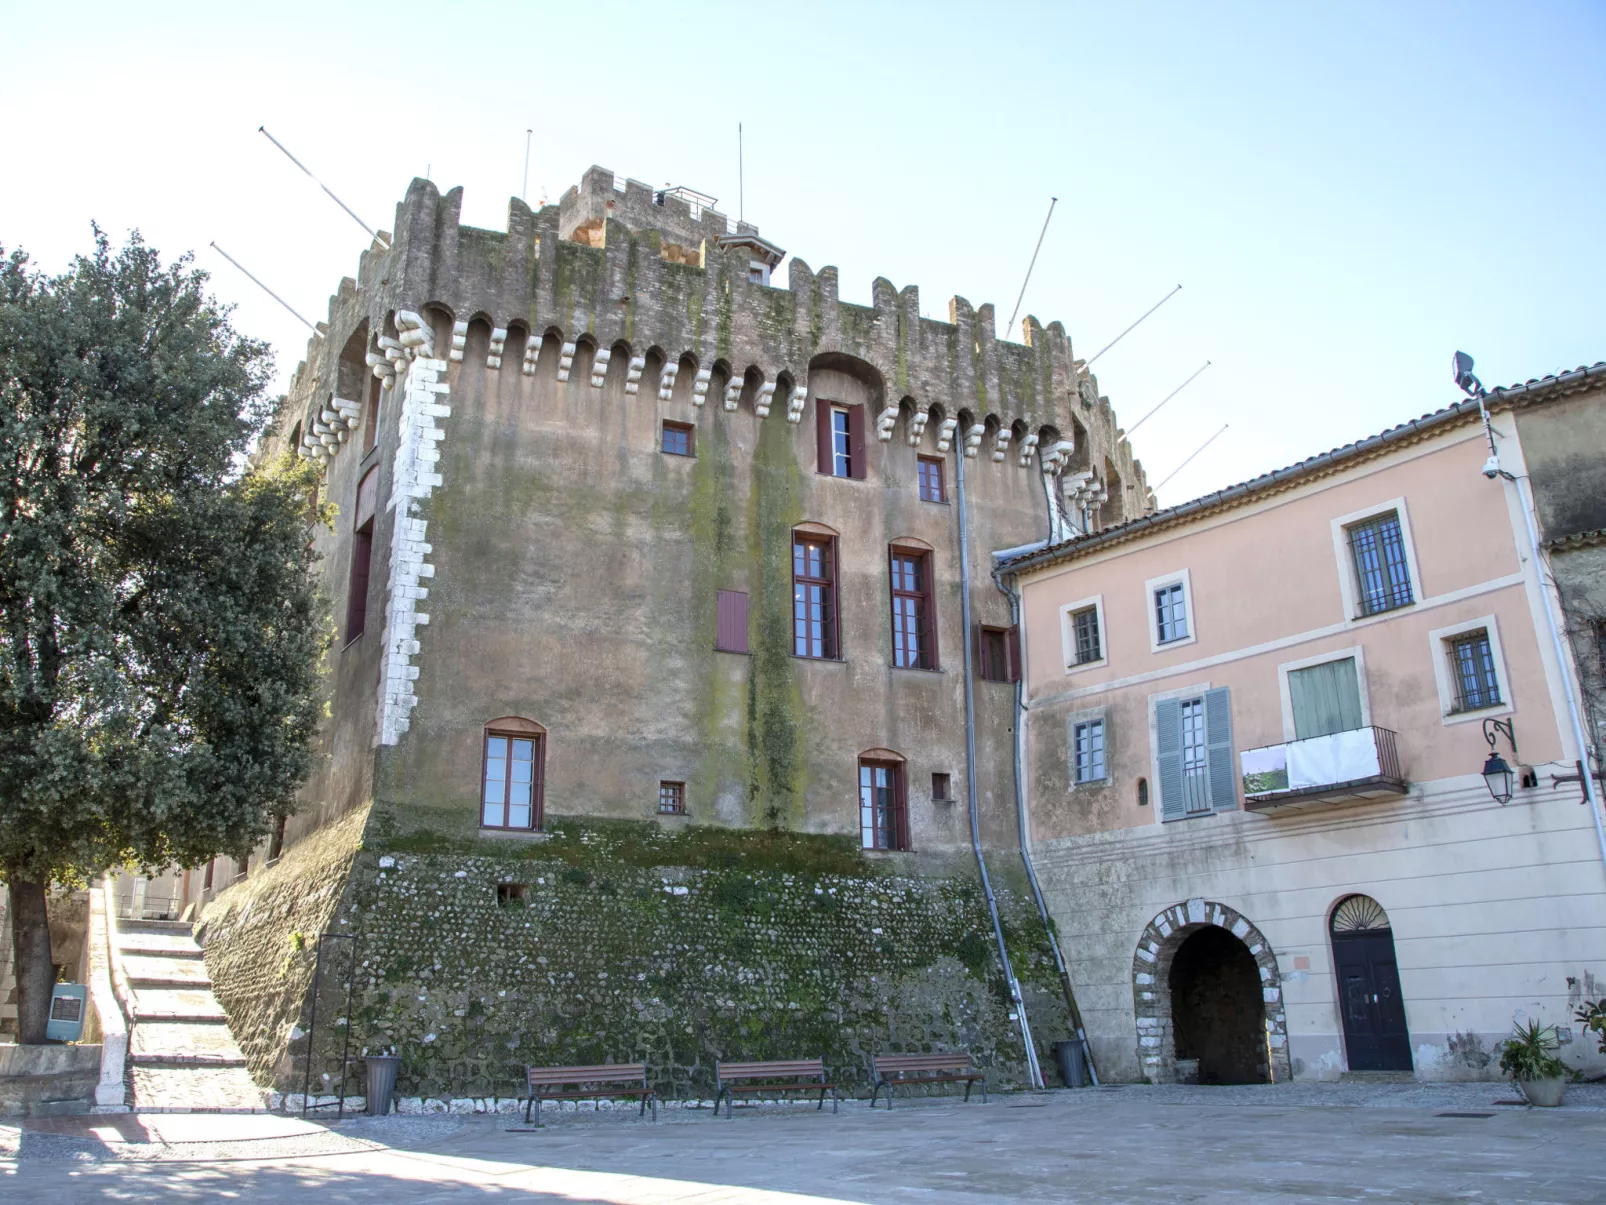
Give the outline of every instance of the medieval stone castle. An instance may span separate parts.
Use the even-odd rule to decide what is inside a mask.
[[[1017,604],[994,579],[994,553],[1122,523],[1155,507],[1141,467],[1062,326],[1025,319],[1017,343],[996,333],[993,307],[951,299],[946,323],[922,317],[918,289],[875,280],[869,307],[839,301],[837,271],[790,258],[785,288],[773,277],[786,252],[688,189],[657,190],[594,167],[553,206],[511,204],[505,233],[460,225],[461,193],[413,180],[395,222],[340,285],[263,454],[315,457],[339,517],[316,534],[335,626],[323,758],[297,817],[248,864],[220,867],[202,917],[209,967],[259,1081],[298,1091],[308,1069],[339,1077],[335,1017],[359,1050],[400,1052],[405,1094],[494,1099],[512,1094],[521,1066],[644,1058],[686,1096],[704,1091],[714,1059],[813,1055],[850,1069],[876,1049],[963,1045],[1007,1081],[1029,1082],[1075,1027],[1076,1004],[1023,851],[1017,748]],[[317,1028],[311,1025],[316,934],[353,935],[358,952],[324,960]]]

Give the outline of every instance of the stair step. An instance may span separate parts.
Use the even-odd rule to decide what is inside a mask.
[[[175,933],[190,934],[193,928],[189,922],[173,920],[129,920],[119,919],[116,923],[119,933]]]
[[[204,950],[190,942],[186,947],[171,947],[146,944],[123,944],[118,947],[119,954],[124,958],[166,958],[190,961],[204,960]]]
[[[220,1065],[244,1064],[243,1055],[227,1027],[216,1022],[200,1023],[158,1022],[147,1021],[136,1024],[131,1037],[131,1052],[135,1061],[173,1061],[179,1065],[216,1063]]]
[[[1415,1073],[1408,1071],[1346,1071],[1340,1074],[1340,1082],[1353,1083],[1416,1083]]]
[[[244,1067],[248,1064],[243,1054],[232,1056],[201,1054],[158,1053],[136,1053],[131,1056],[131,1061],[138,1066],[164,1068],[203,1067]]]
[[[224,1010],[208,989],[162,987],[158,988],[133,989],[133,1012],[136,1023],[144,1021],[226,1021]]]
[[[134,1109],[138,1112],[256,1113],[266,1111],[262,1090],[256,1087],[243,1067],[154,1067],[136,1063],[131,1070],[134,1092]]]

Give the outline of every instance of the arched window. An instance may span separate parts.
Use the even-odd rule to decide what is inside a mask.
[[[910,848],[905,775],[905,759],[894,751],[879,748],[865,751],[858,760],[861,844],[864,849],[889,850],[906,850]]]
[[[516,717],[505,717],[488,723],[484,730],[481,795],[481,828],[516,830],[539,830],[542,818],[542,789],[544,773],[545,729],[532,721]]]

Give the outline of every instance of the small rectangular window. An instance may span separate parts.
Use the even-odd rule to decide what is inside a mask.
[[[677,422],[665,421],[662,427],[662,451],[667,454],[690,457],[695,455],[695,428],[689,424]]]
[[[1102,781],[1106,778],[1104,722],[1101,718],[1077,723],[1074,727],[1073,738],[1074,748],[1073,752],[1076,784]]]
[[[745,592],[718,590],[716,594],[716,651],[746,653],[750,652],[749,639],[748,596]]]
[[[1014,627],[1007,628],[980,626],[978,630],[979,675],[983,680],[998,682],[1012,682],[1020,680],[1018,630]]]
[[[928,669],[936,669],[930,553],[895,547],[890,551],[893,664],[898,667]]]
[[[1157,643],[1163,643],[1184,639],[1188,636],[1188,620],[1184,587],[1180,581],[1157,588],[1154,592]]]
[[[922,501],[941,503],[946,502],[943,474],[943,463],[940,458],[921,456],[917,462],[919,496]]]
[[[371,571],[378,480],[377,465],[365,474],[358,485],[348,587],[348,608],[346,620],[346,643],[354,641],[364,633]]]
[[[904,800],[901,763],[861,760],[859,777],[862,845],[864,849],[897,850],[909,848]]]
[[[503,883],[497,885],[497,904],[501,907],[523,907],[527,901],[527,885],[518,883]]]
[[[1498,706],[1502,701],[1494,666],[1492,651],[1487,631],[1481,630],[1458,636],[1447,643],[1455,688],[1452,712],[1463,712]]]
[[[794,589],[794,655],[833,660],[838,656],[836,623],[835,574],[835,542],[831,537],[799,532],[794,538],[793,579]]]
[[[1347,528],[1357,581],[1357,594],[1360,613],[1362,617],[1410,605],[1414,600],[1398,513],[1392,511]]]
[[[1073,613],[1072,618],[1075,643],[1076,664],[1081,665],[1100,660],[1102,656],[1097,607],[1087,607]]]
[[[382,395],[383,383],[378,377],[372,377],[369,386],[369,396],[364,418],[364,454],[373,449],[377,441],[379,424],[379,411]]]
[[[933,800],[946,801],[951,801],[953,797],[951,793],[951,777],[949,773],[933,772],[932,777],[932,785],[931,792]]]
[[[685,814],[685,783],[676,781],[661,781],[658,806],[658,814],[677,815]]]

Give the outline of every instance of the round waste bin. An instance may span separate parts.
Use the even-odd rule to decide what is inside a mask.
[[[1054,1050],[1063,1086],[1070,1088],[1078,1088],[1087,1086],[1089,1082],[1083,1039],[1072,1039],[1054,1043]]]
[[[397,1056],[370,1055],[366,1057],[366,1111],[368,1115],[383,1116],[390,1110],[395,1090],[400,1060]]]

